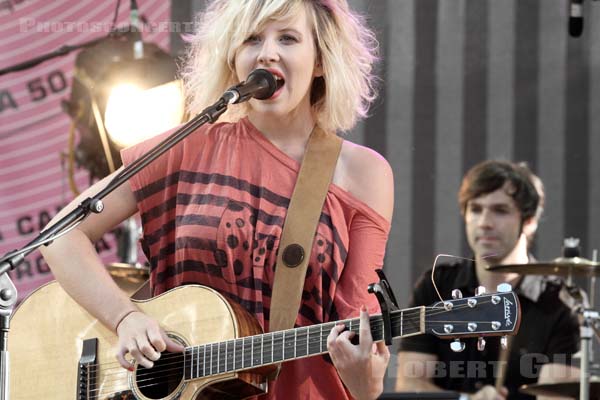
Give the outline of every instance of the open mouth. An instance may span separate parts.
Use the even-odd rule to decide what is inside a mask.
[[[284,86],[285,82],[285,79],[282,77],[275,74],[274,74],[276,82],[276,91],[280,89]]]

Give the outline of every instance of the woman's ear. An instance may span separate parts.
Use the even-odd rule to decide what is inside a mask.
[[[323,69],[321,60],[320,59],[317,59],[314,67],[313,77],[322,77],[323,75]]]

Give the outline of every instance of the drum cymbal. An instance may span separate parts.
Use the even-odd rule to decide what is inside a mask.
[[[149,267],[139,264],[135,265],[124,263],[113,263],[106,265],[106,268],[114,280],[121,289],[129,295],[131,295],[136,292],[149,277]]]
[[[527,275],[539,275],[580,276],[591,276],[600,275],[600,263],[583,258],[577,257],[572,258],[558,258],[552,261],[543,263],[519,264],[513,264],[490,266],[486,267],[486,269],[493,272],[510,273],[517,273]]]
[[[575,399],[579,399],[580,381],[574,381],[572,382],[562,382],[546,384],[540,384],[522,385],[519,390],[520,392],[531,395],[538,396],[561,397],[570,397]],[[600,379],[597,377],[590,377],[590,391],[589,389],[590,399],[600,399]]]

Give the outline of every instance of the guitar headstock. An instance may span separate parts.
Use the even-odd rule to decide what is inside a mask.
[[[457,298],[442,302],[438,302],[427,308],[425,316],[425,328],[426,332],[441,338],[452,339],[463,337],[476,337],[513,335],[517,333],[520,325],[520,305],[517,295],[513,292],[496,292],[498,293],[482,294],[467,298]]]

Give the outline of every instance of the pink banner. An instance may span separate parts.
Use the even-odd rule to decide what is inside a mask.
[[[61,109],[60,102],[69,96],[76,52],[52,59],[27,70],[0,76],[0,256],[14,249],[20,248],[33,239],[58,210],[73,198],[67,182],[66,164],[64,160],[71,120]],[[66,45],[73,45],[106,35],[110,29],[117,1],[75,0],[52,1],[42,0],[0,0],[0,70],[48,53]],[[173,25],[169,23],[171,1],[161,0],[138,0],[141,15],[148,21],[143,35],[144,41],[156,43],[168,51],[169,32]],[[10,274],[21,299],[42,284],[52,279],[52,275],[37,250],[26,258],[26,262]],[[114,234],[107,234],[97,246],[105,263],[116,261],[116,247]],[[129,2],[122,0],[117,22],[118,27],[127,24],[129,16]],[[74,177],[81,190],[89,184],[86,170],[79,170]]]

